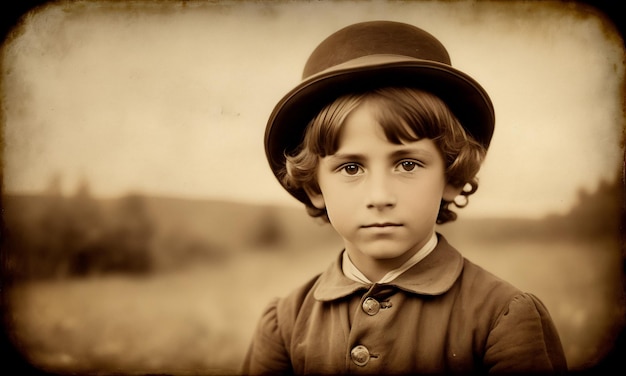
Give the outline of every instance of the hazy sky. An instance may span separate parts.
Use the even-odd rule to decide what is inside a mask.
[[[613,27],[595,13],[578,10],[568,3],[528,2],[397,2],[373,1],[248,3],[244,2],[141,2],[108,2],[86,1],[50,6],[28,16],[12,42],[4,45],[2,80],[2,103],[4,114],[4,187],[7,192],[41,192],[56,172],[61,173],[65,190],[71,194],[80,179],[88,179],[94,195],[112,197],[134,190],[159,195],[297,204],[276,182],[266,162],[263,146],[264,125],[276,102],[300,80],[300,72],[309,53],[325,37],[340,28],[361,20],[386,19],[407,22],[428,30],[444,43],[451,56],[453,65],[477,79],[490,94],[496,108],[496,129],[489,153],[480,175],[481,185],[463,215],[510,215],[537,216],[549,212],[562,212],[573,203],[580,188],[594,189],[600,179],[614,179],[623,158],[620,139],[624,122],[620,89],[624,79],[623,46]]]

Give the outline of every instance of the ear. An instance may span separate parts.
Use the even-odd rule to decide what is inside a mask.
[[[452,202],[459,195],[460,195],[463,189],[463,186],[459,187],[457,187],[453,185],[448,183],[444,188],[442,199],[447,202]]]
[[[304,190],[314,207],[315,207],[320,210],[325,208],[325,201],[322,193],[321,192],[317,192],[309,187],[305,187]]]

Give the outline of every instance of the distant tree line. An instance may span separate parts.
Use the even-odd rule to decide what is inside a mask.
[[[491,240],[510,241],[524,239],[533,239],[543,241],[560,240],[586,241],[602,239],[612,239],[624,242],[626,219],[625,213],[624,190],[622,179],[618,179],[613,182],[601,181],[595,190],[591,191],[581,188],[578,192],[577,202],[568,213],[560,214],[551,214],[540,219],[512,218],[503,220],[490,218],[472,220],[461,231],[470,232],[472,236]]]
[[[567,213],[562,215],[548,215],[541,223],[542,227],[549,230],[548,234],[557,237],[568,237],[580,239],[595,239],[605,237],[612,237],[617,239],[623,232],[625,216],[624,189],[622,179],[618,179],[613,183],[603,180],[593,192],[582,188],[578,192],[577,204]]]
[[[224,262],[231,254],[232,246],[263,250],[273,250],[285,240],[284,229],[278,214],[272,207],[262,208],[251,218],[247,218],[246,224],[237,225],[240,229],[237,241],[242,244],[214,244],[210,235],[199,236],[188,231],[182,226],[167,230],[159,227],[156,215],[151,209],[151,201],[141,194],[131,193],[116,199],[97,199],[92,195],[88,181],[81,181],[71,195],[62,194],[60,176],[53,176],[43,194],[14,196],[4,202],[1,246],[2,277],[16,280],[68,278],[110,274],[144,275],[148,273],[184,268],[194,264]]]
[[[114,272],[133,273],[146,273],[152,270],[151,243],[154,233],[154,226],[146,210],[144,198],[137,194],[129,194],[120,199],[107,211],[91,196],[88,183],[82,182],[74,194],[68,197],[62,196],[58,178],[52,180],[44,195],[38,199],[37,211],[20,224],[4,224],[2,245],[4,273],[10,277],[19,279],[40,278],[57,278],[89,275]]]

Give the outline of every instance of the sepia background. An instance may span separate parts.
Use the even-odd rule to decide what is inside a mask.
[[[624,258],[620,222],[623,211],[624,43],[615,27],[600,12],[575,2],[317,1],[289,2],[217,1],[77,1],[50,3],[26,14],[2,45],[2,260],[4,329],[16,350],[35,368],[58,373],[138,374],[237,374],[262,309],[273,296],[281,296],[325,269],[342,248],[332,229],[309,218],[299,203],[282,190],[267,165],[263,147],[264,124],[277,101],[299,82],[301,69],[313,48],[327,35],[354,22],[386,18],[413,24],[433,33],[449,50],[453,65],[477,79],[491,95],[496,111],[496,129],[488,156],[480,175],[480,187],[456,222],[438,228],[467,258],[542,299],[556,322],[571,369],[585,371],[612,354],[624,323]]]

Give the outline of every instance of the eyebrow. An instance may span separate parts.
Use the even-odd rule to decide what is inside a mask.
[[[327,156],[331,159],[338,161],[348,162],[357,161],[357,162],[367,159],[364,155],[352,153],[334,153],[336,154],[329,155]]]
[[[401,149],[393,152],[390,157],[393,159],[399,159],[409,157],[413,157],[417,156],[422,157],[430,157],[434,154],[431,152],[423,149],[415,148],[408,148],[406,149]]]
[[[430,151],[418,148],[404,148],[392,152],[389,156],[389,160],[394,160],[411,157],[422,157],[429,158],[434,154]],[[365,155],[354,153],[336,153],[327,157],[329,157],[337,162],[360,162],[367,159]]]

